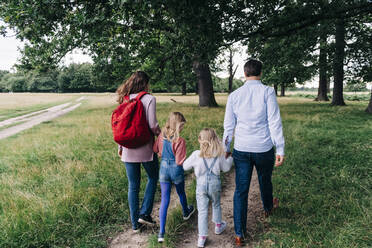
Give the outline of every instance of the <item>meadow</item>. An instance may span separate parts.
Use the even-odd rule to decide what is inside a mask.
[[[128,225],[129,217],[127,202],[127,180],[124,167],[116,153],[117,149],[112,137],[110,123],[111,112],[116,105],[113,94],[87,94],[88,99],[80,108],[62,117],[42,124],[15,136],[0,141],[0,247],[106,247],[108,239]],[[320,103],[307,99],[295,97],[284,97],[279,99],[286,141],[286,160],[283,166],[275,170],[273,175],[274,191],[281,201],[281,206],[275,214],[267,220],[269,228],[258,237],[257,247],[370,247],[372,243],[371,197],[372,129],[372,117],[364,113],[367,101],[347,102],[347,107],[332,107],[327,103]],[[187,143],[188,154],[198,148],[197,135],[202,127],[214,127],[221,136],[226,95],[217,95],[218,108],[198,108],[196,102],[197,96],[157,95],[157,113],[160,125],[164,124],[170,111],[181,111],[188,121],[182,134]],[[4,106],[3,98],[0,94],[0,109],[12,113],[13,105]],[[51,97],[53,100],[41,104],[55,103],[59,96]],[[21,108],[34,108],[35,103],[26,104]],[[78,97],[73,94],[61,97]]]

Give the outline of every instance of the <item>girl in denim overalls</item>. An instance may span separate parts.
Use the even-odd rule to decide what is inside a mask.
[[[199,234],[198,243],[198,247],[204,247],[208,233],[208,210],[209,200],[212,200],[213,217],[213,221],[215,224],[215,234],[221,234],[226,228],[226,222],[222,220],[222,216],[220,203],[221,183],[219,175],[220,175],[220,171],[227,172],[231,168],[233,159],[230,157],[225,159],[223,147],[214,129],[206,128],[200,132],[198,139],[200,146],[200,150],[194,151],[188,159],[184,162],[183,167],[185,171],[193,168],[197,179],[196,195],[198,214],[198,228]]]
[[[161,204],[159,212],[160,224],[160,229],[158,237],[158,242],[163,242],[164,239],[167,211],[169,205],[172,183],[175,183],[177,194],[178,194],[183,211],[183,216],[184,220],[188,220],[195,210],[193,206],[188,206],[185,192],[184,171],[182,165],[186,157],[186,147],[185,140],[178,135],[180,133],[186,121],[183,115],[178,112],[172,112],[169,117],[164,128],[154,144],[154,152],[158,153],[161,158],[159,177],[161,192]]]

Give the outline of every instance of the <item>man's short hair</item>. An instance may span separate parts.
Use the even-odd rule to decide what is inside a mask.
[[[259,76],[261,74],[262,66],[262,62],[259,61],[254,59],[251,59],[247,61],[244,66],[244,72],[246,77],[255,76]]]

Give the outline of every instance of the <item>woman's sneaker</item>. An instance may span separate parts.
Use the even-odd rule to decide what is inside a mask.
[[[136,229],[133,229],[133,233],[137,233],[142,232],[140,231],[144,228],[144,224],[138,222],[137,225]]]
[[[216,223],[215,230],[215,234],[219,235],[220,234],[226,229],[227,225],[228,224],[224,221],[222,221],[220,225],[221,226],[217,226],[217,225]]]
[[[189,205],[188,208],[188,213],[183,215],[183,218],[184,220],[188,220],[195,211],[195,208],[191,205]]]
[[[199,236],[198,241],[198,242],[197,246],[201,248],[205,246],[206,241],[207,237],[205,236]]]
[[[164,241],[164,234],[160,234],[159,232],[158,237],[158,241],[159,243],[163,243]]]
[[[140,215],[138,222],[144,224],[153,226],[157,223],[153,221],[151,216],[149,215]]]

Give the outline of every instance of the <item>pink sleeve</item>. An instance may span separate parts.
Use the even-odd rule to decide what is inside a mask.
[[[153,96],[149,103],[147,109],[147,119],[149,126],[153,133],[157,136],[160,134],[161,130],[158,124],[158,123],[156,115],[156,98],[154,97]]]
[[[158,148],[159,142],[159,136],[158,136],[155,141],[153,147],[153,151],[156,153],[160,152],[159,151],[159,146]]]
[[[173,151],[175,155],[176,163],[178,165],[182,165],[186,158],[186,143],[184,139],[183,138],[179,138],[178,141],[173,143],[172,146]]]
[[[156,153],[161,157],[162,155],[163,142],[161,141],[163,141],[163,137],[161,133],[160,133],[155,142],[153,146],[153,151]]]

